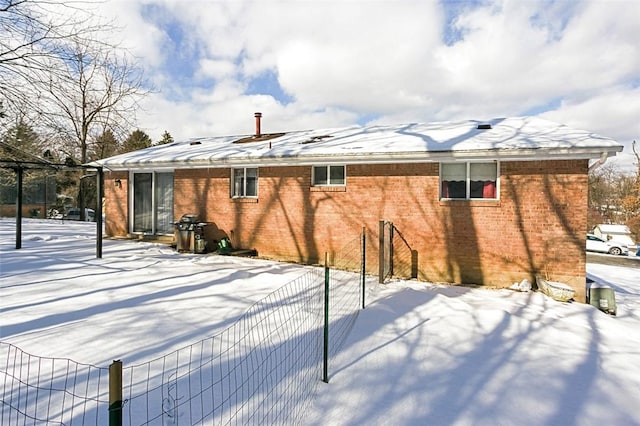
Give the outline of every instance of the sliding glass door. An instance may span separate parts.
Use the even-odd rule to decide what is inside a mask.
[[[152,191],[153,173],[135,173],[133,180],[133,233],[144,233],[151,234],[153,230],[152,225],[152,217],[153,202]]]
[[[156,204],[155,217],[156,234],[172,234],[174,231],[174,217],[173,208],[174,204],[173,189],[173,173],[163,173],[155,173],[156,180],[155,191]]]
[[[133,173],[133,195],[132,199],[133,205],[133,221],[132,231],[135,233],[150,234],[173,234],[173,172],[145,172],[145,173]]]

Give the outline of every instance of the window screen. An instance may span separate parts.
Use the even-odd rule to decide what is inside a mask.
[[[232,178],[232,189],[231,193],[232,197],[257,197],[258,168],[240,168],[238,169],[233,169]]]
[[[313,179],[312,184],[314,186],[345,186],[345,165],[328,165],[326,166],[314,166],[312,170]]]

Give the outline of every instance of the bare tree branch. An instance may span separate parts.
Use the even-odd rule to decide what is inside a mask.
[[[147,93],[141,72],[131,61],[126,53],[100,43],[88,43],[84,40],[78,40],[66,53],[64,64],[43,86],[41,102],[49,106],[49,111],[58,111],[43,118],[51,128],[56,128],[59,132],[72,135],[81,162],[86,162],[90,142],[103,133],[105,128],[115,129],[121,126],[128,128],[134,127],[138,99]]]
[[[88,144],[107,129],[125,135],[135,124],[135,113],[139,98],[147,93],[141,71],[135,64],[131,55],[116,42],[110,41],[113,33],[119,33],[113,25],[101,22],[90,10],[91,4],[83,1],[43,0],[0,0],[0,99],[5,114],[29,114],[32,122],[37,122],[40,127],[45,126],[53,139],[61,143],[66,141],[67,146],[58,148],[83,162],[87,160]]]

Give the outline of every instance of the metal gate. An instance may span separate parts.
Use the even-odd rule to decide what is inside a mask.
[[[392,222],[383,220],[379,221],[379,283],[383,283],[387,278],[393,276],[393,231],[394,227]]]

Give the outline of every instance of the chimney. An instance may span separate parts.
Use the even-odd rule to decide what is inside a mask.
[[[262,114],[261,112],[257,112],[254,114],[255,118],[255,129],[256,127],[255,134],[255,138],[260,138],[261,136],[261,118]]]

